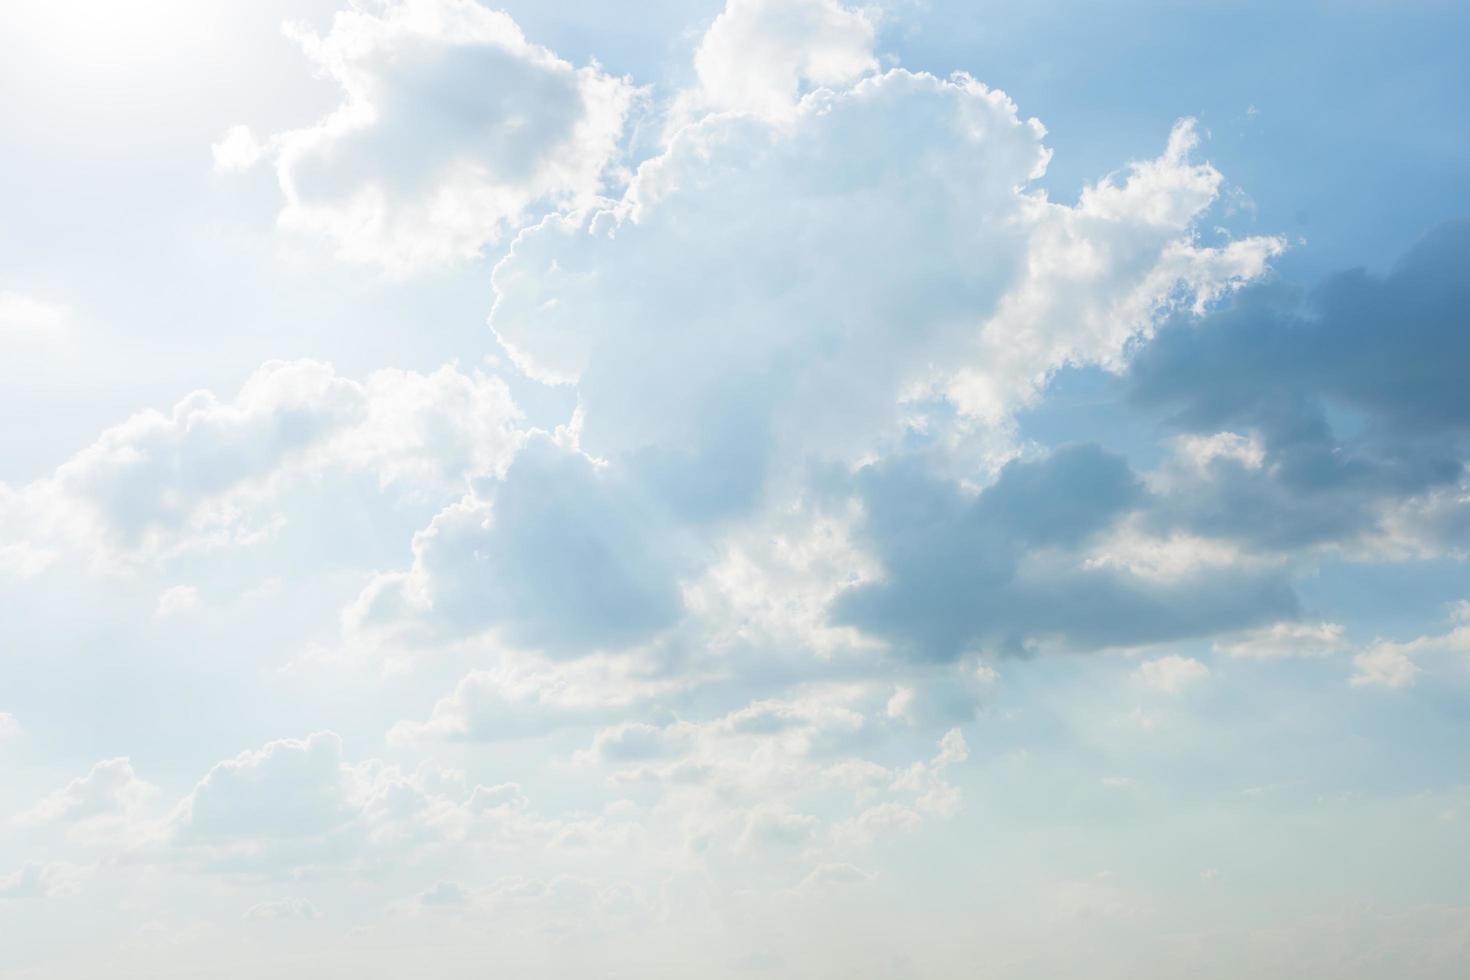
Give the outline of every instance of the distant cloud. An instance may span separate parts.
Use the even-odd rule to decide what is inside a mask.
[[[158,788],[136,776],[129,759],[120,757],[97,762],[87,774],[72,780],[63,787],[47,795],[16,818],[20,825],[29,827],[60,826],[73,836],[83,840],[115,844],[137,841],[149,814],[149,807],[158,796]]]
[[[76,891],[85,873],[82,868],[63,862],[40,863],[31,861],[19,870],[6,874],[0,874],[0,900],[41,899],[69,894]]]
[[[1284,622],[1224,637],[1215,641],[1213,647],[1215,651],[1232,657],[1264,659],[1286,657],[1312,657],[1329,655],[1347,649],[1343,627],[1334,623],[1308,623]]]
[[[263,920],[290,920],[309,921],[319,919],[321,914],[317,907],[307,899],[299,898],[282,898],[258,903],[247,910],[244,917],[248,919]]]
[[[163,620],[186,612],[197,607],[199,603],[198,589],[187,585],[176,585],[166,589],[160,594],[155,611],[155,616]]]
[[[1376,645],[1353,657],[1354,672],[1350,680],[1351,685],[1365,687],[1403,688],[1413,685],[1422,669],[1412,661],[1405,649],[1395,644],[1385,643]]]
[[[66,306],[42,300],[23,293],[0,290],[0,343],[35,341],[55,338],[61,333],[71,318],[71,312]]]
[[[518,411],[503,380],[446,366],[430,374],[381,369],[360,382],[337,375],[329,364],[303,360],[266,363],[254,372],[232,401],[196,391],[165,412],[148,410],[104,431],[96,441],[59,466],[53,476],[10,491],[0,484],[0,556],[15,548],[17,559],[45,565],[63,547],[94,556],[159,557],[203,543],[243,542],[279,522],[279,496],[312,476],[333,472],[360,473],[382,488],[407,483],[420,495],[437,487],[446,500],[459,496],[472,477],[501,473],[519,448]]]
[[[1208,666],[1192,658],[1176,655],[1168,655],[1143,663],[1137,670],[1137,675],[1147,686],[1168,694],[1177,694],[1204,681],[1210,674]]]

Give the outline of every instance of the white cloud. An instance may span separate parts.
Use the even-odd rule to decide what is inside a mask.
[[[97,762],[89,772],[48,795],[16,818],[21,826],[62,826],[70,834],[84,841],[107,842],[135,840],[146,819],[150,805],[157,796],[157,788],[138,778],[128,758],[121,757]]]
[[[1177,655],[1168,655],[1143,663],[1136,671],[1138,678],[1147,686],[1168,694],[1177,694],[1204,681],[1210,674],[1208,667],[1199,661],[1191,658]]]
[[[1178,459],[1185,461],[1197,472],[1206,472],[1211,463],[1221,459],[1235,461],[1247,469],[1259,470],[1265,462],[1265,447],[1256,434],[1245,435],[1226,431],[1207,436],[1187,435],[1177,437],[1172,441],[1175,454]]]
[[[506,645],[564,655],[619,648],[642,640],[675,623],[683,610],[676,577],[680,562],[677,531],[631,486],[581,453],[538,435],[530,440],[489,500],[472,494],[439,513],[413,540],[414,563],[409,571],[382,574],[371,582],[343,617],[350,633],[368,640],[413,645],[451,641],[493,629]]]
[[[360,811],[363,790],[356,771],[343,763],[341,740],[336,734],[323,731],[303,740],[283,739],[217,764],[184,800],[174,821],[174,837],[181,842],[203,842],[260,837],[314,837],[342,826]]]
[[[960,424],[1004,420],[1064,364],[1119,365],[1129,341],[1148,333],[1158,315],[1178,303],[1193,307],[1261,270],[1280,242],[1250,238],[1212,249],[1193,244],[1191,224],[1215,200],[1221,175],[1188,160],[1196,136],[1188,123],[1177,128],[1163,156],[1086,190],[1078,206],[1059,205],[1026,188],[1048,161],[1040,124],[1022,120],[1010,99],[963,75],[948,80],[896,71],[806,99],[786,126],[772,127],[745,117],[712,116],[677,133],[665,154],[643,164],[620,205],[589,218],[556,217],[521,235],[494,275],[497,297],[491,324],[523,370],[547,380],[575,381],[586,414],[581,444],[594,455],[615,457],[656,447],[666,454],[730,453],[756,442],[745,467],[756,480],[773,454],[857,459],[890,445],[936,397],[961,412]]]
[[[822,864],[812,870],[797,887],[800,891],[821,891],[834,887],[848,887],[873,881],[877,876],[854,865],[844,862]]]
[[[62,862],[40,863],[31,861],[19,870],[0,876],[0,900],[46,898],[69,894],[76,891],[84,872],[76,866]]]
[[[280,739],[217,764],[173,810],[158,841],[163,848],[156,856],[178,858],[205,869],[248,870],[279,873],[307,868],[367,866],[395,854],[399,858],[417,848],[460,837],[474,821],[462,775],[426,767],[409,774],[374,759],[352,764],[344,756],[341,738],[333,732],[319,732],[302,739]]]
[[[0,342],[13,341],[34,341],[56,337],[65,327],[72,315],[67,307],[13,291],[0,291]]]
[[[696,730],[694,726],[680,725],[662,726],[636,721],[623,723],[597,731],[589,749],[574,756],[578,761],[612,764],[663,759],[680,754],[688,746]]]
[[[591,816],[544,817],[534,812],[517,784],[471,785],[462,773],[425,763],[410,772],[376,759],[349,762],[338,734],[320,731],[302,739],[280,739],[217,764],[172,810],[147,857],[207,871],[237,871],[277,875],[329,868],[358,871],[397,866],[425,854],[484,845],[533,855],[543,848],[602,847],[629,829],[615,806]]]
[[[698,107],[724,111],[733,110],[778,119],[789,115],[803,92],[815,87],[844,86],[879,67],[874,55],[875,25],[869,11],[848,8],[836,0],[730,0],[705,34],[694,58],[700,87],[686,98]],[[687,105],[675,111],[684,116],[695,107]]]
[[[364,473],[382,487],[401,485],[414,494],[437,494],[448,500],[462,493],[470,478],[501,473],[520,445],[519,415],[502,380],[446,367],[427,375],[397,370],[376,371],[361,382],[339,376],[327,363],[303,360],[269,362],[254,372],[231,402],[204,391],[193,392],[166,413],[149,410],[103,432],[98,440],[61,465],[53,476],[13,490],[0,485],[0,550],[24,549],[32,571],[54,561],[59,549],[70,547],[99,556],[162,556],[188,547],[250,540],[280,522],[279,492],[306,477],[330,471]]]
[[[19,735],[22,729],[20,724],[13,714],[6,712],[0,712],[0,741],[2,741]]]
[[[1281,622],[1265,628],[1231,635],[1214,642],[1213,647],[1215,652],[1238,658],[1317,657],[1343,652],[1347,648],[1341,624]]]
[[[1426,635],[1404,642],[1380,640],[1353,657],[1354,673],[1349,681],[1355,686],[1374,686],[1390,688],[1401,688],[1413,685],[1423,671],[1417,660],[1426,656],[1447,655],[1470,658],[1470,604],[1461,601],[1451,605],[1449,611],[1451,629],[1445,633]]]
[[[592,726],[644,708],[650,700],[683,682],[640,677],[629,660],[594,657],[564,664],[525,662],[520,658],[496,668],[473,671],[460,682],[453,693],[437,702],[427,722],[400,722],[389,734],[395,743],[429,739],[484,741],[540,735],[571,725]]]
[[[161,619],[170,618],[196,609],[200,604],[197,587],[186,585],[175,585],[166,589],[160,594],[155,610],[155,617]]]
[[[896,71],[811,96],[779,127],[747,116],[713,115],[680,131],[662,155],[642,165],[622,201],[590,217],[554,216],[522,234],[496,270],[492,326],[520,368],[540,380],[576,384],[580,408],[571,442],[545,440],[493,490],[452,505],[415,539],[413,568],[377,577],[347,614],[348,628],[406,644],[440,642],[494,629],[500,642],[568,655],[643,643],[693,612],[775,599],[791,626],[789,595],[809,594],[803,631],[826,644],[852,642],[853,631],[822,636],[827,602],[869,563],[859,556],[830,577],[778,593],[766,582],[744,598],[699,575],[740,557],[731,515],[759,513],[751,540],[769,540],[775,515],[802,515],[803,481],[813,466],[869,460],[916,436],[954,451],[953,469],[970,469],[973,434],[1003,423],[1064,364],[1120,365],[1125,349],[1170,308],[1197,306],[1261,270],[1280,242],[1253,238],[1210,249],[1194,244],[1191,226],[1217,195],[1220,174],[1187,158],[1197,141],[1190,124],[1177,126],[1164,155],[1087,189],[1076,207],[1062,206],[1027,188],[1049,159],[1039,123],[1022,120],[1008,97],[962,75],[948,80]]]
[[[256,164],[266,152],[268,148],[261,146],[249,126],[237,125],[230,128],[220,140],[211,146],[215,171],[222,173],[236,173],[248,170]]]
[[[316,905],[307,899],[291,897],[260,902],[248,909],[244,917],[248,919],[261,920],[292,920],[309,921],[319,919],[321,914]]]
[[[1413,685],[1422,670],[1411,658],[1403,645],[1388,643],[1380,643],[1353,657],[1354,672],[1349,682],[1354,686],[1401,688]]]
[[[1177,532],[1162,535],[1151,533],[1142,527],[1138,519],[1123,521],[1097,540],[1084,560],[1085,567],[1119,569],[1151,582],[1166,584],[1223,570],[1239,569],[1252,563],[1253,559],[1232,542]]]
[[[276,134],[260,145],[246,127],[234,126],[214,148],[217,168],[238,169],[263,156],[273,159],[285,201],[281,225],[329,237],[345,259],[378,265],[400,275],[471,257],[510,231],[538,207],[576,207],[600,193],[605,172],[615,158],[625,119],[636,92],[628,81],[608,75],[595,65],[577,68],[527,39],[509,16],[469,0],[391,0],[375,8],[356,4],[337,14],[324,37],[296,25],[286,28],[316,68],[342,88],[344,103],[310,127]]]
[[[664,793],[658,812],[676,820],[682,835],[702,849],[762,855],[782,863],[802,854],[838,854],[845,845],[865,845],[888,831],[913,829],[929,818],[953,816],[961,807],[960,789],[946,778],[947,770],[968,758],[968,749],[958,728],[945,733],[933,758],[893,769],[860,756],[885,719],[883,691],[879,685],[840,685],[808,688],[795,697],[757,700],[722,716],[697,723],[686,718],[661,726],[632,722],[602,730],[578,760],[610,769],[614,785],[658,786]]]

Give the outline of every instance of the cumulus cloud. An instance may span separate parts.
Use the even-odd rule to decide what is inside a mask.
[[[0,547],[27,547],[42,566],[66,546],[113,556],[161,555],[199,544],[249,540],[278,521],[280,508],[252,508],[295,479],[330,471],[362,473],[381,486],[399,485],[416,494],[437,492],[449,499],[463,492],[471,477],[501,473],[519,445],[518,411],[501,379],[446,367],[427,375],[397,370],[376,371],[361,382],[342,377],[325,363],[304,360],[267,363],[253,373],[233,400],[224,401],[207,391],[194,392],[166,412],[149,410],[103,432],[97,441],[61,465],[53,476],[13,490],[0,485]]]
[[[1445,633],[1425,635],[1403,642],[1378,640],[1353,657],[1354,672],[1349,682],[1354,686],[1401,688],[1415,684],[1424,669],[1418,661],[1436,655],[1452,655],[1464,660],[1470,657],[1470,604],[1462,600],[1451,607],[1452,628]]]
[[[848,8],[836,0],[731,0],[707,30],[694,57],[699,87],[686,98],[695,105],[680,106],[677,114],[700,108],[745,112],[777,119],[790,115],[801,93],[816,87],[842,87],[879,67],[874,53],[875,25],[870,11]]]
[[[1008,97],[962,75],[950,80],[896,71],[805,100],[789,126],[773,127],[748,117],[712,116],[679,132],[665,153],[642,165],[620,206],[588,218],[556,217],[521,235],[494,275],[497,297],[491,324],[520,367],[543,380],[575,381],[585,413],[583,444],[593,455],[633,461],[679,506],[682,470],[730,475],[705,495],[704,509],[723,512],[752,499],[772,455],[853,460],[891,445],[936,397],[964,420],[1003,420],[1065,363],[1116,363],[1126,346],[1181,296],[1191,307],[1261,269],[1279,242],[1253,238],[1212,250],[1192,244],[1189,227],[1217,193],[1218,172],[1187,160],[1193,129],[1181,126],[1163,157],[1089,190],[1077,206],[1060,205],[1027,188],[1049,159],[1039,123],[1023,120]]]
[[[33,827],[60,826],[73,836],[86,841],[116,841],[132,839],[140,832],[151,805],[157,794],[157,788],[136,776],[129,759],[120,757],[96,763],[86,775],[74,779],[61,788],[49,794],[16,818],[20,825]]]
[[[353,764],[345,757],[341,738],[333,732],[319,732],[302,739],[280,739],[216,764],[174,808],[158,840],[158,858],[177,857],[204,868],[279,873],[301,868],[368,866],[388,855],[463,837],[474,816],[466,803],[473,797],[459,774],[428,767],[407,773],[374,759]]]
[[[943,471],[984,477],[986,461],[971,457],[975,433],[1001,425],[1065,363],[1119,364],[1125,349],[1171,308],[1197,308],[1261,270],[1280,242],[1253,238],[1210,249],[1195,244],[1191,226],[1218,194],[1219,173],[1188,158],[1197,140],[1188,123],[1176,128],[1163,155],[1087,189],[1077,206],[1057,205],[1029,187],[1049,159],[1040,124],[1022,119],[1010,99],[963,75],[947,80],[895,70],[810,95],[779,125],[749,114],[712,114],[676,133],[663,153],[642,165],[622,200],[590,216],[553,216],[521,234],[496,271],[492,326],[520,370],[548,383],[575,384],[579,404],[574,451],[564,440],[533,443],[498,487],[446,509],[416,540],[413,568],[374,580],[347,616],[349,626],[419,642],[492,630],[509,644],[571,655],[644,642],[686,616],[691,584],[724,553],[734,520],[809,501],[813,476],[918,442],[934,447],[925,459]],[[1170,618],[1233,621],[1236,613],[1187,612]],[[1272,598],[1248,587],[1242,605]]]
[[[233,127],[213,148],[218,169],[239,170],[264,157],[273,160],[285,202],[279,221],[285,227],[327,236],[345,259],[375,264],[398,275],[474,256],[518,225],[535,208],[574,207],[594,199],[613,160],[635,91],[629,81],[606,74],[596,64],[578,68],[528,40],[510,17],[469,0],[395,0],[375,8],[357,5],[336,14],[325,36],[291,24],[286,29],[318,70],[342,88],[343,104],[310,127],[283,132],[260,142],[244,127]]]
[[[183,842],[228,839],[243,836],[316,836],[340,826],[361,808],[356,798],[361,789],[354,781],[355,772],[343,764],[340,738],[333,733],[317,733],[303,740],[280,740],[221,763],[211,770],[183,803],[174,825],[177,838]]]
[[[1353,657],[1354,672],[1349,682],[1354,686],[1367,687],[1401,688],[1413,685],[1422,669],[1410,657],[1408,653],[1401,645],[1390,643],[1380,643]]]
[[[130,861],[204,872],[247,873],[272,877],[325,869],[366,873],[428,854],[486,846],[533,856],[545,850],[568,849],[585,853],[611,849],[637,830],[627,805],[612,804],[595,813],[538,814],[517,784],[472,785],[462,773],[425,763],[410,772],[377,759],[349,760],[339,735],[325,730],[302,738],[282,738],[218,763],[169,811],[131,842]],[[250,909],[251,918],[311,917],[313,907],[285,899]]]
[[[413,541],[414,563],[409,572],[384,574],[372,581],[346,616],[349,628],[361,633],[385,630],[414,642],[452,639],[492,629],[510,645],[561,654],[624,646],[675,622],[682,609],[677,583],[677,539],[658,513],[647,506],[638,489],[583,454],[543,436],[533,436],[488,500],[473,495],[441,512]]]

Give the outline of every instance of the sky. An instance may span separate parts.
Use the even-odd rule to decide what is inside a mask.
[[[858,978],[1461,978],[1470,967],[1470,303],[1470,7],[1445,0],[967,3],[948,0],[506,0],[15,0],[0,6],[0,870],[0,978]]]

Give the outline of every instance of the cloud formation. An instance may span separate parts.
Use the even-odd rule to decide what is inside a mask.
[[[338,13],[324,37],[290,24],[287,30],[316,68],[342,88],[344,103],[310,127],[283,132],[260,142],[245,128],[234,127],[213,147],[218,170],[246,169],[262,158],[272,159],[286,204],[279,219],[284,227],[326,236],[344,259],[375,264],[398,276],[469,258],[516,227],[533,208],[573,207],[588,202],[603,190],[604,175],[616,157],[624,123],[635,94],[632,84],[592,66],[577,68],[545,48],[528,41],[511,17],[470,0],[395,0],[375,8],[359,6]]]
[[[48,474],[0,487],[0,598],[6,704],[21,797],[0,857],[0,916],[21,917],[78,893],[113,920],[127,975],[195,974],[181,948],[222,963],[238,934],[264,948],[228,968],[268,974],[283,942],[335,939],[312,967],[323,976],[412,971],[428,950],[444,974],[587,975],[632,947],[657,975],[689,948],[710,974],[949,976],[954,919],[1047,950],[1056,931],[1180,935],[1150,889],[1187,887],[1184,919],[1267,866],[1307,864],[1299,828],[1322,825],[1357,847],[1382,828],[1345,821],[1357,781],[1376,812],[1406,814],[1428,845],[1453,841],[1466,802],[1459,787],[1393,797],[1432,767],[1386,765],[1420,742],[1455,747],[1454,700],[1470,626],[1419,626],[1420,607],[1445,601],[1469,534],[1463,225],[1439,229],[1386,273],[1346,272],[1300,292],[1270,273],[1284,238],[1233,235],[1230,191],[1197,122],[1157,117],[1156,143],[1069,194],[1044,189],[1052,154],[1043,124],[972,75],[907,70],[884,45],[893,4],[852,7],[833,0],[731,0],[688,49],[688,89],[674,92],[564,60],[474,0],[354,2],[323,31],[289,30],[342,105],[313,124],[263,137],[236,125],[213,146],[219,171],[271,167],[284,199],[279,223],[331,242],[342,259],[422,281],[370,282],[391,307],[454,292],[500,350],[428,371],[386,367],[347,377],[322,359],[268,361],[234,393],[198,391],[110,427]],[[97,732],[130,739],[77,779],[32,757]],[[1228,820],[1253,829],[1249,855],[1204,832]],[[1377,588],[1391,561],[1423,559],[1411,587]],[[0,331],[40,308],[0,293]],[[538,9],[538,29],[581,46],[576,27]],[[498,259],[488,282],[465,277],[489,251]],[[639,24],[616,63],[654,34]],[[901,941],[911,961],[869,956]]]
[[[1464,477],[1470,414],[1462,380],[1470,370],[1470,336],[1463,327],[1470,294],[1461,272],[1470,256],[1470,223],[1445,224],[1424,238],[1383,277],[1359,270],[1338,273],[1305,295],[1277,283],[1248,290],[1233,304],[1201,320],[1166,329],[1131,361],[1128,375],[1134,403],[1165,412],[1172,425],[1192,434],[1248,433],[1259,453],[1254,459],[1219,457],[1209,462],[1207,477],[1174,498],[1169,519],[1209,535],[1237,539],[1262,548],[1290,549],[1321,545],[1370,546],[1389,551],[1437,551],[1464,547]]]
[[[232,401],[222,401],[209,391],[195,391],[166,413],[149,409],[102,433],[98,440],[59,466],[52,477],[13,489],[0,485],[0,547],[26,545],[42,565],[60,549],[73,548],[97,556],[159,556],[201,544],[247,540],[278,521],[280,492],[308,477],[334,471],[365,475],[372,484],[453,498],[474,477],[501,473],[519,446],[519,414],[503,380],[478,373],[466,374],[448,365],[429,375],[391,369],[375,372],[360,383],[340,376],[326,363],[302,360],[268,363],[255,370]]]
[[[1008,463],[995,482],[976,494],[926,474],[912,463],[897,461],[859,473],[867,515],[866,531],[887,574],[843,593],[836,604],[837,618],[882,636],[914,657],[950,659],[971,650],[1017,655],[1050,647],[1077,651],[1141,645],[1238,629],[1294,615],[1298,603],[1288,581],[1277,570],[1211,569],[1163,580],[1084,560],[1086,545],[1130,511],[1147,503],[1142,486],[1123,460],[1090,445],[1058,450],[1046,459]]]

